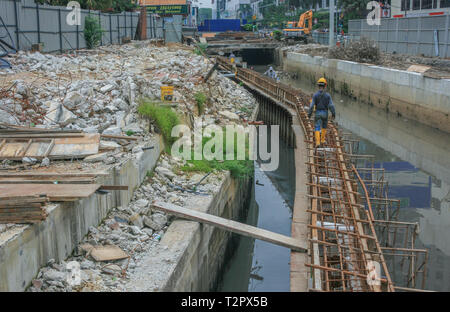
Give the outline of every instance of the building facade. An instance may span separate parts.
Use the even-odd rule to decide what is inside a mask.
[[[392,17],[408,17],[427,16],[450,14],[450,0],[392,0],[391,8],[392,6]]]

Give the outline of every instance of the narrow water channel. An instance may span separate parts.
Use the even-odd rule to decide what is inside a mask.
[[[385,180],[389,182],[389,198],[401,199],[401,203],[398,220],[408,222],[416,222],[420,225],[415,248],[420,249],[424,248],[429,250],[425,289],[440,291],[450,291],[450,135],[410,120],[398,117],[382,110],[354,100],[336,93],[332,93],[337,112],[337,121],[340,126],[352,133],[360,140],[359,153],[375,155],[374,163],[375,167],[386,169]],[[313,93],[316,89],[309,81],[282,79],[282,82],[289,84],[306,92]]]
[[[242,292],[265,291],[276,292],[289,291],[290,271],[290,250],[286,248],[258,240],[241,236],[239,244],[233,257],[228,264],[217,291],[238,291]],[[253,192],[246,223],[252,225],[278,233],[290,236],[295,184],[295,174],[294,151],[280,141],[280,167],[274,172],[265,172],[260,169],[259,162],[255,162],[255,175]]]

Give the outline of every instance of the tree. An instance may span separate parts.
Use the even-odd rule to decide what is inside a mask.
[[[347,19],[356,19],[365,18],[367,11],[367,4],[372,0],[339,0],[339,4],[343,11]]]

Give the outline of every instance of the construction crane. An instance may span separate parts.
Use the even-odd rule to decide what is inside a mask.
[[[283,34],[286,39],[290,39],[304,41],[302,42],[308,43],[308,40],[311,36],[312,26],[313,12],[314,11],[310,10],[300,15],[298,22],[287,22],[286,28],[283,30]],[[307,26],[305,25],[307,21]]]

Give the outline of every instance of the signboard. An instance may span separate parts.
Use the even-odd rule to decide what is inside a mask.
[[[162,86],[160,87],[161,91],[161,101],[172,101],[173,97],[173,91],[174,87],[172,86]]]
[[[147,10],[147,12],[162,15],[166,14],[179,15],[187,15],[188,13],[188,6],[186,5],[149,5],[151,6],[146,6]]]

